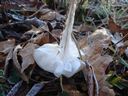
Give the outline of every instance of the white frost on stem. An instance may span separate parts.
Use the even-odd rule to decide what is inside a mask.
[[[64,57],[66,57],[70,56],[74,54],[76,56],[78,56],[78,50],[75,44],[72,39],[71,35],[73,31],[73,26],[74,22],[75,12],[77,5],[76,1],[77,2],[78,1],[74,0],[74,2],[69,2],[72,3],[69,9],[69,12],[68,17],[66,21],[66,26],[63,32],[62,39],[60,43],[60,46]],[[66,56],[67,55],[69,56]]]
[[[45,44],[42,46],[36,49],[35,50],[34,54],[34,58],[36,62],[39,66],[40,67],[45,70],[54,74],[55,76],[60,77],[62,75],[67,76],[65,77],[70,77],[74,75],[76,73],[83,68],[84,65],[83,65],[82,61],[78,59],[79,55],[79,53],[74,41],[73,41],[71,36],[73,29],[74,20],[75,12],[77,5],[77,0],[70,0],[73,2],[70,2],[69,12],[68,17],[66,21],[66,26],[63,32],[62,39],[60,42],[60,45],[54,44]]]

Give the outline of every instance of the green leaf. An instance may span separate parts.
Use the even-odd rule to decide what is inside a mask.
[[[128,64],[124,59],[120,57],[120,58],[119,62],[124,65],[124,66],[128,68]]]
[[[0,76],[3,76],[4,75],[4,71],[0,69]]]
[[[0,96],[5,96],[4,92],[2,92],[1,94],[0,92]]]
[[[19,75],[15,69],[14,68],[9,77],[9,79],[10,81],[14,83],[17,83],[20,79]]]
[[[82,8],[85,10],[88,6],[88,0],[85,0],[83,4],[82,3]]]
[[[123,77],[113,75],[113,76],[108,77],[107,80],[112,86],[116,86],[118,88],[122,90],[122,89],[127,88],[128,88],[128,84],[127,81],[122,78]]]

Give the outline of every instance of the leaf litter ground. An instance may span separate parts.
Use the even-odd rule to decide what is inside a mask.
[[[95,96],[96,83],[94,79],[96,79],[100,88],[99,91],[99,96],[115,96],[115,94],[118,96],[126,96],[127,92],[128,92],[127,87],[128,87],[127,80],[128,80],[127,75],[128,66],[127,61],[127,41],[128,33],[127,35],[128,28],[122,28],[122,23],[127,21],[127,17],[114,17],[114,13],[107,17],[108,22],[105,26],[106,21],[104,22],[105,17],[101,18],[95,16],[96,12],[91,10],[92,4],[87,8],[88,14],[85,12],[84,17],[93,17],[95,19],[92,21],[88,21],[85,19],[87,23],[78,22],[78,18],[76,15],[76,21],[74,26],[73,33],[75,37],[80,48],[84,50],[84,52],[92,52],[87,54],[83,58],[88,61],[87,67],[70,78],[63,77],[63,80],[56,78],[53,74],[39,68],[33,58],[34,49],[38,47],[47,43],[52,43],[56,42],[59,43],[62,35],[63,30],[65,27],[65,22],[66,18],[64,8],[60,15],[59,11],[56,11],[48,8],[48,6],[44,2],[40,1],[24,1],[26,0],[18,1],[13,0],[9,2],[1,2],[0,19],[0,95],[3,96],[54,96]],[[95,30],[104,26],[110,32],[111,40],[104,40],[103,35],[96,35],[94,39]],[[117,4],[114,9],[114,12],[120,11],[119,10],[117,5],[122,3],[119,2],[112,5]],[[108,43],[110,42],[109,48],[103,49],[103,45]],[[94,71],[95,75],[96,73],[96,78],[92,75]],[[93,7],[97,6],[94,3]],[[100,14],[101,17],[104,14]],[[85,4],[81,2],[80,4]],[[62,87],[61,84],[61,80],[62,81]]]

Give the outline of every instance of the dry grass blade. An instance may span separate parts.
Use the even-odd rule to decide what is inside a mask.
[[[22,85],[22,81],[20,81],[16,84],[15,84],[6,96],[15,96],[17,92],[21,86]]]
[[[86,82],[87,80],[88,88],[88,95],[91,96],[98,96],[99,94],[99,88],[97,80],[95,76],[94,69],[93,68],[89,63],[85,62],[86,64],[86,66],[83,70],[84,75]]]
[[[36,96],[37,93],[43,88],[44,84],[40,83],[36,83],[38,84],[34,84],[34,85],[26,95],[27,96]]]

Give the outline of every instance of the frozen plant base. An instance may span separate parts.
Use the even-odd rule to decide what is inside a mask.
[[[74,56],[72,56],[62,57],[62,53],[63,54],[60,49],[60,45],[59,47],[57,44],[46,44],[42,46],[35,50],[34,57],[38,65],[45,70],[49,72],[54,73],[55,76],[60,77],[62,75],[67,76],[65,77],[70,77],[72,76],[81,69],[83,65],[79,59]]]
[[[39,67],[45,70],[46,71],[53,73],[55,76],[60,77],[62,75],[67,76],[65,77],[70,77],[74,75],[76,73],[83,68],[84,64],[81,60],[78,59],[79,55],[78,49],[77,48],[73,40],[72,39],[71,35],[73,30],[74,19],[75,13],[77,2],[77,0],[71,0],[70,5],[68,17],[66,21],[66,26],[63,32],[62,39],[60,42],[60,45],[54,44],[45,44],[42,46],[36,49],[35,50],[34,54],[34,58]]]

